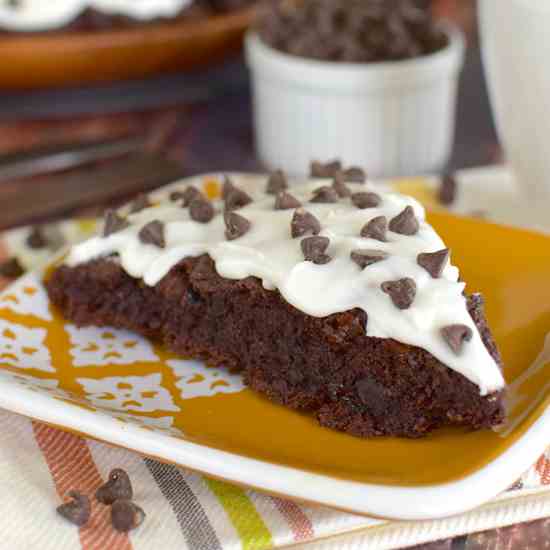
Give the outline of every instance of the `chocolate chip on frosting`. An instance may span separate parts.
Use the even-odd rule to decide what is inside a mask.
[[[398,280],[384,282],[381,286],[382,291],[389,295],[396,307],[403,310],[408,309],[413,303],[416,293],[416,284],[414,280],[410,278],[403,278]]]
[[[306,237],[301,242],[301,248],[306,261],[310,261],[316,264],[321,265],[328,263],[332,258],[325,253],[331,241],[326,237],[318,236]]]
[[[369,266],[373,264],[381,261],[387,258],[389,255],[385,252],[377,250],[369,250],[359,249],[351,252],[350,258],[362,269],[364,269]]]
[[[295,197],[290,194],[286,192],[282,192],[277,195],[275,202],[275,210],[285,210],[299,208],[301,204]]]
[[[345,181],[355,183],[365,183],[367,178],[366,174],[364,170],[358,167],[351,167],[347,169],[343,173]]]
[[[352,193],[349,187],[345,184],[344,175],[342,172],[338,172],[334,178],[334,183],[333,181],[332,187],[340,198],[345,198],[350,197]]]
[[[221,194],[222,200],[226,200],[229,194],[236,189],[236,188],[228,176],[224,176],[224,182],[222,186],[222,189]]]
[[[193,200],[197,198],[202,197],[202,193],[195,187],[190,185],[183,191],[175,191],[170,194],[170,200],[174,201],[174,202],[182,200],[182,206],[185,207],[189,206]]]
[[[301,237],[309,233],[316,235],[321,231],[321,225],[317,218],[312,214],[303,209],[300,209],[295,212],[291,222],[291,234],[293,238]]]
[[[130,209],[130,213],[134,214],[139,212],[146,208],[150,207],[151,204],[147,195],[142,193],[142,194],[138,195],[131,204]]]
[[[253,200],[247,193],[235,187],[226,194],[225,201],[225,208],[229,211],[236,210],[250,204]]]
[[[225,235],[228,240],[234,240],[246,234],[250,230],[251,224],[249,220],[238,214],[234,212],[226,212],[224,215],[224,219],[226,227]]]
[[[103,236],[107,237],[124,229],[130,226],[126,219],[118,215],[117,211],[112,209],[108,209],[105,215],[105,219],[103,232]]]
[[[0,277],[11,279],[17,278],[24,274],[25,270],[21,265],[17,258],[13,257],[13,258],[7,260],[0,264]]]
[[[334,188],[326,186],[324,186],[317,189],[313,192],[313,198],[309,201],[315,203],[337,203],[339,196]]]
[[[408,205],[404,210],[390,221],[389,225],[389,229],[393,232],[404,235],[411,236],[416,234],[419,229],[419,223],[412,207]]]
[[[382,242],[386,242],[387,225],[387,218],[384,216],[378,216],[369,221],[362,229],[360,235],[364,238],[369,238],[377,240]]]
[[[42,249],[48,247],[48,242],[41,227],[33,227],[26,240],[26,244],[32,249]]]
[[[200,194],[200,195],[191,202],[189,206],[189,214],[192,220],[201,223],[209,223],[213,218],[215,214],[215,211],[212,203]]]
[[[310,166],[310,173],[311,177],[316,178],[331,178],[335,177],[336,173],[342,170],[342,165],[339,160],[335,160],[330,162],[324,163],[317,161],[313,161]]]
[[[351,197],[352,202],[357,208],[362,209],[373,208],[378,207],[381,203],[381,198],[378,194],[371,192],[357,192],[359,193],[354,193]]]
[[[439,278],[442,274],[444,269],[448,262],[450,251],[449,249],[443,249],[433,253],[422,253],[417,256],[417,263],[426,270],[430,274],[432,278]]]
[[[454,353],[458,354],[462,349],[464,342],[468,342],[473,338],[473,333],[470,327],[460,324],[452,324],[441,329],[441,334]]]
[[[166,244],[164,234],[164,224],[158,220],[155,220],[145,225],[140,231],[139,234],[139,238],[142,243],[146,244],[150,244],[155,246],[159,248],[165,248]]]
[[[266,188],[266,193],[275,195],[284,191],[288,188],[288,185],[286,177],[283,171],[278,170],[271,173],[268,180]]]

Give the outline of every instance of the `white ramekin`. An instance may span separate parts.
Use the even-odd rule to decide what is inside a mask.
[[[365,64],[326,62],[291,56],[267,46],[254,31],[249,31],[246,40],[247,61],[252,74],[256,143],[259,157],[269,169],[280,168],[292,174],[303,174],[308,170],[310,159],[326,160],[338,157],[347,165],[362,165],[374,177],[430,173],[442,169],[448,161],[453,141],[458,78],[464,59],[465,43],[462,33],[454,26],[444,25],[451,42],[440,52],[411,60]]]

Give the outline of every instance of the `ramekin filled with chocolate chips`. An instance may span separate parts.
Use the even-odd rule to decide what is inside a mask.
[[[247,60],[252,73],[257,149],[267,168],[281,168],[296,174],[305,173],[310,158],[325,158],[336,155],[347,164],[368,166],[372,176],[392,176],[434,172],[444,167],[450,154],[454,130],[457,83],[464,56],[465,43],[461,31],[450,23],[436,21],[429,10],[430,2],[422,0],[290,0],[270,3],[246,38]]]

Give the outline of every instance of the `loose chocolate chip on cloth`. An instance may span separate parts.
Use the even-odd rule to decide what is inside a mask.
[[[369,221],[362,229],[360,235],[364,238],[369,238],[384,242],[386,241],[387,225],[388,225],[386,216],[378,216]]]
[[[469,341],[473,338],[473,333],[469,326],[459,324],[452,324],[441,329],[442,336],[450,347],[456,354],[460,353],[464,343]]]
[[[137,196],[131,204],[130,209],[130,213],[134,214],[139,212],[151,206],[151,203],[148,196],[143,193]]]
[[[77,491],[73,490],[67,493],[71,500],[60,505],[56,509],[58,514],[73,524],[79,527],[84,526],[89,520],[91,513],[91,506],[89,498]]]
[[[457,197],[457,191],[458,187],[456,179],[452,174],[445,174],[442,178],[439,189],[438,198],[442,205],[448,206],[452,205],[455,201]]]
[[[350,255],[351,259],[362,269],[381,261],[387,258],[388,254],[382,251],[374,250],[353,250]]]
[[[133,490],[129,476],[124,470],[118,468],[111,471],[107,482],[98,488],[95,494],[96,499],[103,504],[108,505],[112,505],[117,500],[122,499],[131,500],[133,497]]]
[[[116,500],[112,505],[111,510],[111,521],[114,528],[120,532],[127,532],[136,528],[142,524],[146,516],[142,508],[127,499]]]
[[[11,279],[15,279],[23,275],[25,271],[17,258],[13,257],[1,263],[0,264],[0,277]]]
[[[318,236],[306,237],[301,242],[301,248],[306,261],[310,261],[316,264],[321,265],[328,263],[332,259],[327,255],[325,253],[331,241],[326,237]]]
[[[339,198],[338,194],[334,188],[328,186],[324,186],[317,189],[313,192],[313,196],[310,202],[313,203],[336,203]]]
[[[189,206],[189,214],[192,220],[201,223],[209,223],[213,218],[215,214],[214,208],[211,202],[201,195],[200,194],[197,198],[193,199]]]
[[[108,209],[105,215],[105,220],[103,234],[104,237],[107,237],[111,235],[129,227],[129,224],[126,219],[118,215],[117,211],[112,209]]]
[[[448,262],[450,251],[449,249],[443,249],[433,253],[422,253],[417,256],[417,263],[422,267],[430,274],[432,278],[437,278],[441,277],[443,271]]]
[[[412,207],[408,205],[404,210],[390,221],[389,225],[389,229],[393,232],[404,235],[411,236],[416,234],[419,229],[419,223]]]
[[[293,238],[301,237],[309,233],[316,235],[321,231],[321,225],[317,218],[312,214],[303,209],[300,209],[295,212],[291,222],[291,234]]]
[[[284,191],[288,188],[287,180],[285,174],[280,170],[271,173],[268,180],[266,187],[266,193],[275,195]]]
[[[361,209],[373,208],[378,207],[381,203],[381,198],[378,194],[371,192],[360,192],[352,194],[351,198],[352,203],[358,208]]]
[[[403,310],[409,308],[412,304],[416,295],[416,284],[414,280],[410,278],[403,278],[395,281],[389,281],[382,283],[381,287],[382,291],[389,295],[392,301],[396,307]]]
[[[251,225],[250,221],[238,214],[234,212],[226,212],[224,215],[224,219],[226,227],[225,235],[228,241],[234,240],[241,237],[247,233],[250,229]]]
[[[166,244],[164,234],[164,224],[158,220],[154,220],[145,225],[140,231],[138,235],[140,240],[144,244],[150,244],[155,246],[159,248],[165,248]]]
[[[298,208],[302,206],[300,202],[296,198],[290,194],[285,192],[282,192],[277,195],[275,202],[275,210],[285,210]]]

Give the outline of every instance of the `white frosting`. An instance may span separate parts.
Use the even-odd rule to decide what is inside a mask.
[[[290,225],[294,210],[274,211],[274,196],[265,194],[266,177],[261,176],[234,176],[234,183],[254,198],[254,202],[237,211],[251,222],[250,232],[232,242],[224,237],[223,202],[215,201],[217,215],[209,224],[203,224],[190,220],[188,209],[166,200],[155,206],[128,216],[131,226],[106,238],[99,236],[73,247],[66,262],[72,266],[103,255],[118,253],[121,265],[126,272],[152,286],[158,283],[176,263],[186,257],[209,253],[220,276],[231,279],[241,279],[252,275],[261,279],[266,289],[277,289],[290,304],[309,315],[319,317],[360,307],[368,313],[366,334],[372,337],[389,338],[425,349],[446,365],[478,385],[482,395],[503,388],[504,381],[499,368],[484,346],[479,333],[468,312],[458,269],[449,263],[445,268],[441,278],[435,279],[416,262],[420,252],[434,252],[445,248],[443,241],[426,221],[423,207],[412,198],[389,192],[382,192],[378,186],[349,184],[353,191],[374,191],[383,198],[379,207],[359,210],[347,198],[331,204],[309,203],[313,190],[328,184],[326,179],[291,184],[290,192],[322,223],[321,235],[330,238],[329,254],[333,260],[323,266],[304,261],[299,238],[291,238]],[[390,220],[408,205],[412,206],[420,222],[420,229],[414,237],[388,232],[387,243],[359,237],[361,228],[374,217],[384,215]],[[383,282],[410,276],[417,284],[417,294],[410,309],[400,310],[380,287]],[[455,354],[441,336],[441,327],[457,323],[469,326],[473,332],[473,339],[464,345],[460,354]],[[166,249],[141,243],[137,235],[142,225],[157,219],[165,223]],[[362,270],[349,258],[354,249],[383,250],[389,257]]]
[[[60,28],[69,24],[81,13],[89,7],[110,15],[124,15],[142,21],[163,17],[169,18],[175,16],[183,9],[191,4],[192,0],[20,0],[16,7],[10,6],[7,0],[0,0],[0,28],[23,32],[41,31]]]

